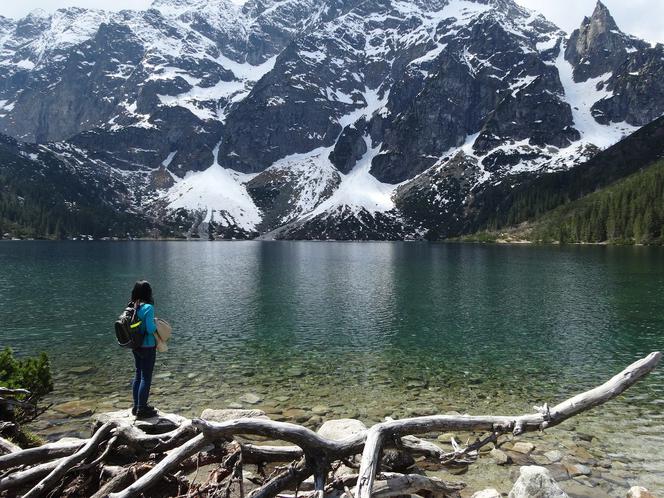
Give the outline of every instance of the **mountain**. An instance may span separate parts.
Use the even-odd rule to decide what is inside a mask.
[[[471,220],[478,201],[505,185],[573,168],[664,114],[664,45],[651,45],[621,32],[603,3],[569,36],[544,18],[510,0],[249,0],[241,6],[229,0],[155,0],[149,10],[111,13],[77,8],[61,9],[50,15],[37,11],[20,20],[0,19],[0,132],[76,163],[83,191],[87,181],[122,184],[129,207],[144,227],[169,235],[220,238],[399,239],[454,236],[478,225]]]
[[[660,232],[664,227],[664,218],[657,215],[661,210],[662,198],[659,191],[664,153],[664,117],[661,117],[577,167],[545,175],[526,174],[516,178],[514,182],[499,184],[485,190],[473,200],[464,219],[466,223],[456,235],[479,232],[484,239],[500,239],[502,233],[508,233],[511,238],[518,237],[535,240],[559,240],[575,242],[636,241],[644,242],[641,236],[635,237],[633,228],[648,211],[653,212],[648,230],[648,242],[660,241]],[[608,206],[613,202],[617,203],[611,209],[623,219],[621,230],[606,230],[609,211]],[[589,227],[592,218],[594,224],[601,224],[605,230],[581,230],[582,226]],[[579,232],[565,225],[572,218]],[[595,207],[599,211],[593,214]],[[641,231],[643,237],[647,232]]]

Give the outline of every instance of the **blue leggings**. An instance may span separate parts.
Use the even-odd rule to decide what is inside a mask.
[[[147,406],[148,397],[149,397],[152,378],[156,357],[156,348],[141,348],[138,350],[133,350],[136,370],[132,385],[133,397],[133,403],[136,408],[142,408]]]

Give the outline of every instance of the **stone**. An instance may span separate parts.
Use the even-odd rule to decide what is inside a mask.
[[[228,408],[231,409],[243,409],[243,405],[240,403],[236,402],[232,402],[228,404]]]
[[[544,455],[551,463],[556,463],[562,460],[563,456],[563,455],[560,451],[556,450],[552,450],[545,452]]]
[[[237,419],[247,418],[268,419],[264,411],[256,409],[206,409],[201,413],[201,418],[213,422],[224,422]]]
[[[493,488],[489,488],[475,493],[470,497],[472,498],[501,498],[501,494],[495,489]]]
[[[311,416],[311,412],[300,409],[295,408],[291,408],[283,411],[283,415],[286,419],[300,423],[307,421]]]
[[[503,451],[499,449],[495,448],[489,452],[489,454],[496,464],[501,465],[506,465],[511,463],[511,458]]]
[[[327,414],[330,410],[329,406],[323,405],[317,405],[312,408],[312,412],[316,415],[322,415],[320,416]]]
[[[512,451],[528,455],[529,454],[533,451],[535,447],[533,443],[520,441],[515,443],[511,449]]]
[[[569,498],[568,496],[553,479],[546,468],[538,466],[525,466],[520,468],[520,475],[509,494],[509,498]]]
[[[69,370],[69,372],[78,375],[90,374],[96,371],[96,368],[93,366],[77,366],[79,367],[74,367]]]
[[[568,473],[571,477],[582,476],[587,476],[591,475],[592,471],[588,466],[578,463],[565,463],[564,465]]]
[[[54,410],[74,418],[82,417],[92,415],[95,409],[95,405],[93,401],[79,400],[75,400],[55,405],[53,408]]]
[[[361,433],[367,430],[366,425],[361,421],[354,419],[336,419],[327,421],[317,430],[318,434],[325,438],[338,441],[346,439]]]
[[[255,404],[257,404],[262,401],[261,397],[254,393],[247,393],[240,397],[241,402],[254,405]]]
[[[655,498],[655,495],[649,492],[646,488],[639,486],[632,486],[629,490],[627,494],[627,498]]]
[[[274,399],[279,402],[282,403],[283,403],[289,400],[291,396],[281,395],[280,396],[276,396]]]

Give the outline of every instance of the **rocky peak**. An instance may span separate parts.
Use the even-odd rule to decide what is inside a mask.
[[[628,52],[638,41],[634,40],[620,31],[608,8],[600,1],[598,1],[591,18],[585,17],[579,29],[575,30],[570,37],[564,57],[574,66],[574,81],[580,82],[597,77],[612,71],[623,62]]]

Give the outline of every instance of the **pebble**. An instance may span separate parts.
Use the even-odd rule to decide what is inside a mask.
[[[330,410],[329,406],[323,405],[317,405],[312,408],[312,412],[316,415],[323,415],[327,414]]]

